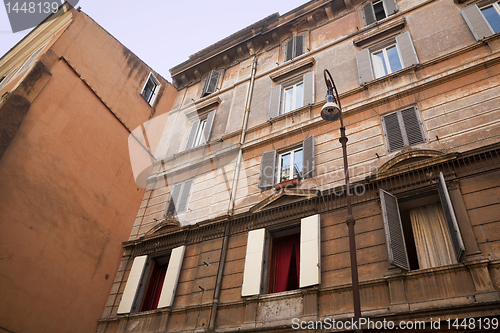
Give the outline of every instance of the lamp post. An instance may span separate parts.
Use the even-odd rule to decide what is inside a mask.
[[[345,181],[347,193],[347,212],[348,214],[346,223],[348,227],[349,242],[351,265],[352,286],[354,313],[354,318],[358,323],[361,316],[359,285],[357,265],[356,247],[355,242],[355,234],[354,230],[355,220],[352,214],[351,196],[349,178],[349,174],[346,144],[348,140],[345,134],[345,129],[343,121],[342,111],[339,96],[335,85],[331,75],[326,68],[324,71],[324,77],[327,87],[326,102],[321,111],[321,115],[324,120],[331,122],[340,119],[340,130],[341,134],[339,141],[342,146],[344,167]],[[361,327],[355,332],[362,332]]]

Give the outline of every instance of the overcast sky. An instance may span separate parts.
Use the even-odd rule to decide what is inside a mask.
[[[124,0],[80,0],[77,6],[81,6],[82,10],[150,66],[171,82],[169,69],[187,60],[189,56],[206,47],[278,11],[281,15],[307,2],[306,0],[256,0],[252,1],[222,0],[201,1],[197,0],[182,0],[174,1],[144,0],[140,1]],[[3,5],[0,9],[0,55],[3,55],[29,32],[29,30],[13,34],[6,13],[6,9]]]

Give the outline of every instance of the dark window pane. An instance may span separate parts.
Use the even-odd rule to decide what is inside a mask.
[[[376,19],[378,21],[383,19],[386,18],[386,15],[384,10],[383,3],[382,1],[378,2],[374,2],[373,5],[374,10]]]
[[[500,32],[500,16],[496,9],[492,6],[491,6],[481,9],[481,10],[484,16],[494,31],[496,33]]]

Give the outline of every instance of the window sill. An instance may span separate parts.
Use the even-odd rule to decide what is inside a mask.
[[[302,60],[296,60],[299,58],[295,58],[286,62],[284,65],[285,67],[276,72],[272,73],[269,77],[275,82],[287,78],[289,74],[298,70],[304,69],[310,67],[314,65],[316,61],[314,57],[310,57]]]
[[[292,188],[297,186],[300,184],[300,180],[298,178],[294,178],[294,179],[287,180],[275,185],[274,188],[276,190],[284,189],[288,188]]]
[[[377,84],[386,80],[389,80],[393,78],[401,75],[407,72],[415,72],[417,67],[421,65],[419,64],[415,64],[417,65],[413,65],[409,66],[397,71],[386,75],[375,79],[371,81],[364,83],[360,86],[365,87],[366,87]]]

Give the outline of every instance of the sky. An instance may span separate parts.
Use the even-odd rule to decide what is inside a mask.
[[[252,1],[222,0],[201,1],[197,0],[186,0],[170,1],[148,0],[135,1],[129,0],[81,0],[76,7],[81,6],[82,10],[146,63],[165,78],[171,82],[169,69],[187,60],[192,54],[274,13],[284,14],[307,2],[307,0],[256,0]],[[2,56],[28,33],[30,29],[13,34],[7,16],[6,7],[0,6],[0,55]]]

